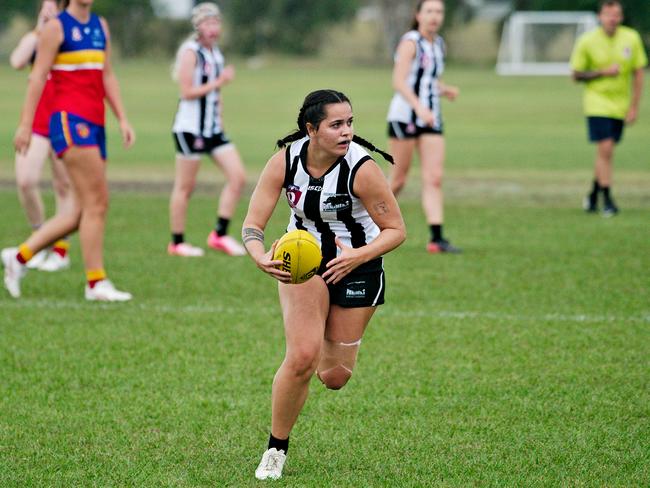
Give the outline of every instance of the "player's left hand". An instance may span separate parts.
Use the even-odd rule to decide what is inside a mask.
[[[344,245],[338,237],[335,240],[336,245],[341,251],[337,257],[328,262],[326,266],[328,269],[323,273],[322,277],[327,284],[336,284],[344,277],[364,262],[363,258],[360,254],[359,250]]]
[[[120,121],[120,130],[123,142],[124,147],[128,149],[135,143],[136,138],[135,133],[133,129],[127,120]]]
[[[634,124],[636,121],[638,117],[638,109],[635,107],[631,107],[628,112],[625,120],[626,124]]]
[[[14,138],[14,146],[18,154],[24,155],[29,147],[32,133],[31,128],[27,127],[19,126],[16,131]]]

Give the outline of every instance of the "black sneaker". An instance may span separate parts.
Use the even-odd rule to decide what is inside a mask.
[[[615,216],[619,213],[619,209],[618,208],[613,201],[614,200],[609,200],[605,202],[602,214],[605,217],[611,217]]]
[[[442,238],[441,240],[429,242],[427,246],[427,252],[432,254],[441,253],[450,253],[457,254],[463,251],[459,248],[454,246],[448,241]]]
[[[598,211],[597,194],[591,193],[584,197],[583,204],[583,209],[588,213],[594,213]]]

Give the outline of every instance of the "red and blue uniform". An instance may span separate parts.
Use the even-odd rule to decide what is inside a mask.
[[[36,109],[32,126],[32,133],[45,137],[49,137],[49,122],[53,111],[54,91],[54,85],[51,78],[51,75],[48,74],[46,83]]]
[[[104,125],[105,120],[103,71],[105,58],[106,36],[99,17],[92,13],[87,23],[82,23],[64,10],[58,17],[64,32],[64,38],[51,70],[52,82],[54,86],[53,113],[50,122],[50,137],[52,146],[59,157],[72,146],[98,146],[102,157],[106,159],[106,149]]]

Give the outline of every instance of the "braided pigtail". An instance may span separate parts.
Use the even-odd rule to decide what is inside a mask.
[[[373,144],[357,135],[353,135],[353,141],[371,151],[379,153],[385,160],[394,165],[394,160],[392,156],[388,153],[378,148]]]
[[[307,136],[306,125],[304,118],[306,107],[304,104],[301,108],[297,119],[297,123],[298,129],[284,138],[278,140],[276,144],[278,148],[284,148],[288,144]]]

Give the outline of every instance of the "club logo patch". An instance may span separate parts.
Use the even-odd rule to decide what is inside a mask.
[[[632,51],[631,47],[627,46],[623,48],[623,57],[626,59],[631,59],[632,55]]]
[[[415,134],[416,132],[416,128],[415,124],[411,122],[406,127],[406,132],[409,134]]]
[[[322,205],[322,212],[335,212],[345,210],[350,208],[352,204],[350,197],[346,194],[325,194],[326,197]]]
[[[90,129],[87,124],[83,123],[78,123],[75,128],[78,136],[83,139],[85,139],[89,137],[90,133]]]
[[[79,28],[75,26],[76,27],[73,27],[71,32],[72,40],[78,42],[82,40],[83,38],[82,34]]]
[[[196,137],[194,141],[193,146],[194,149],[199,151],[204,149],[205,145],[204,139],[200,137]]]
[[[289,185],[286,190],[286,195],[288,203],[291,208],[295,208],[300,200],[302,193],[299,187],[295,185]]]

